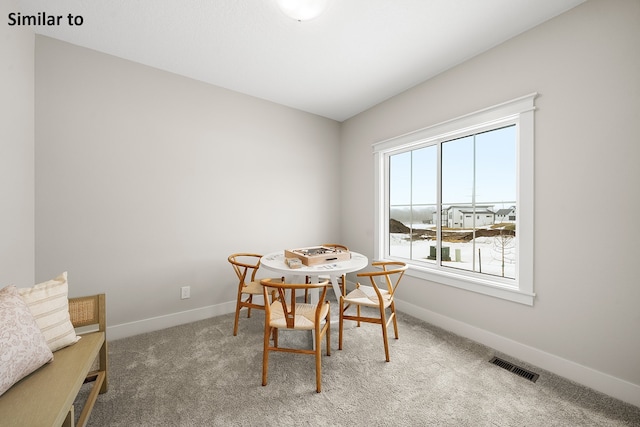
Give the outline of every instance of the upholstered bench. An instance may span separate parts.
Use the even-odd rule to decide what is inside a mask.
[[[17,382],[0,397],[0,426],[75,426],[75,418],[73,404],[83,383],[93,381],[94,383],[79,418],[78,425],[85,426],[98,395],[107,391],[107,345],[105,331],[105,294],[69,299],[69,312],[71,323],[81,337],[76,343],[53,352],[53,360]],[[89,332],[82,333],[83,329]]]

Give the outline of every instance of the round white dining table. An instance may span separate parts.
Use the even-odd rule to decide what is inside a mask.
[[[294,280],[300,283],[304,283],[306,275],[311,278],[312,283],[317,283],[320,276],[329,276],[335,295],[338,300],[341,293],[338,282],[338,278],[347,273],[358,271],[364,268],[368,265],[368,258],[360,253],[354,252],[350,252],[351,258],[348,260],[332,262],[307,266],[303,264],[300,268],[290,269],[285,262],[284,250],[264,255],[260,261],[260,266],[266,269],[277,273],[278,276],[285,276],[289,281]],[[312,302],[317,302],[318,292],[312,292]],[[316,301],[313,300],[315,296]]]

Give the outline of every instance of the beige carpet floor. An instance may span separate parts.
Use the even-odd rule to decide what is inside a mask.
[[[391,362],[385,363],[380,328],[376,325],[350,326],[345,330],[345,350],[337,351],[337,325],[332,331],[332,355],[323,357],[323,393],[315,393],[314,359],[310,355],[271,353],[268,386],[261,386],[263,312],[257,311],[251,319],[241,318],[238,337],[232,336],[233,314],[110,342],[110,389],[99,397],[89,422],[90,426],[482,426],[640,426],[640,409],[495,352],[490,348],[447,332],[402,313],[399,317],[400,340],[391,339]],[[535,383],[488,362],[495,355],[540,375]],[[282,332],[280,344],[311,345],[309,333]]]

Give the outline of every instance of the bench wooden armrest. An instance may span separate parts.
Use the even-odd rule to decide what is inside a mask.
[[[78,421],[78,426],[85,426],[98,394],[107,392],[107,352],[105,310],[105,294],[69,299],[69,310],[72,323],[75,327],[95,325],[97,330],[82,334],[82,338],[77,343],[54,352],[54,361],[43,366],[14,385],[0,397],[0,425],[5,426],[49,426],[74,425],[73,404],[80,389],[85,381],[95,381]]]

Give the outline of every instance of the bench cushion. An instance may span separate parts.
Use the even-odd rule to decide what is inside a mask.
[[[54,361],[45,365],[17,383],[3,395],[0,401],[0,412],[3,426],[55,426],[62,425],[85,379],[105,340],[105,332],[95,332],[82,335],[82,339],[75,344],[54,352]],[[25,404],[25,402],[37,402],[37,404]]]
[[[19,294],[15,286],[11,285],[0,290],[0,332],[0,395],[6,392],[13,384],[51,360],[53,356],[40,329],[36,323],[30,311]]]

